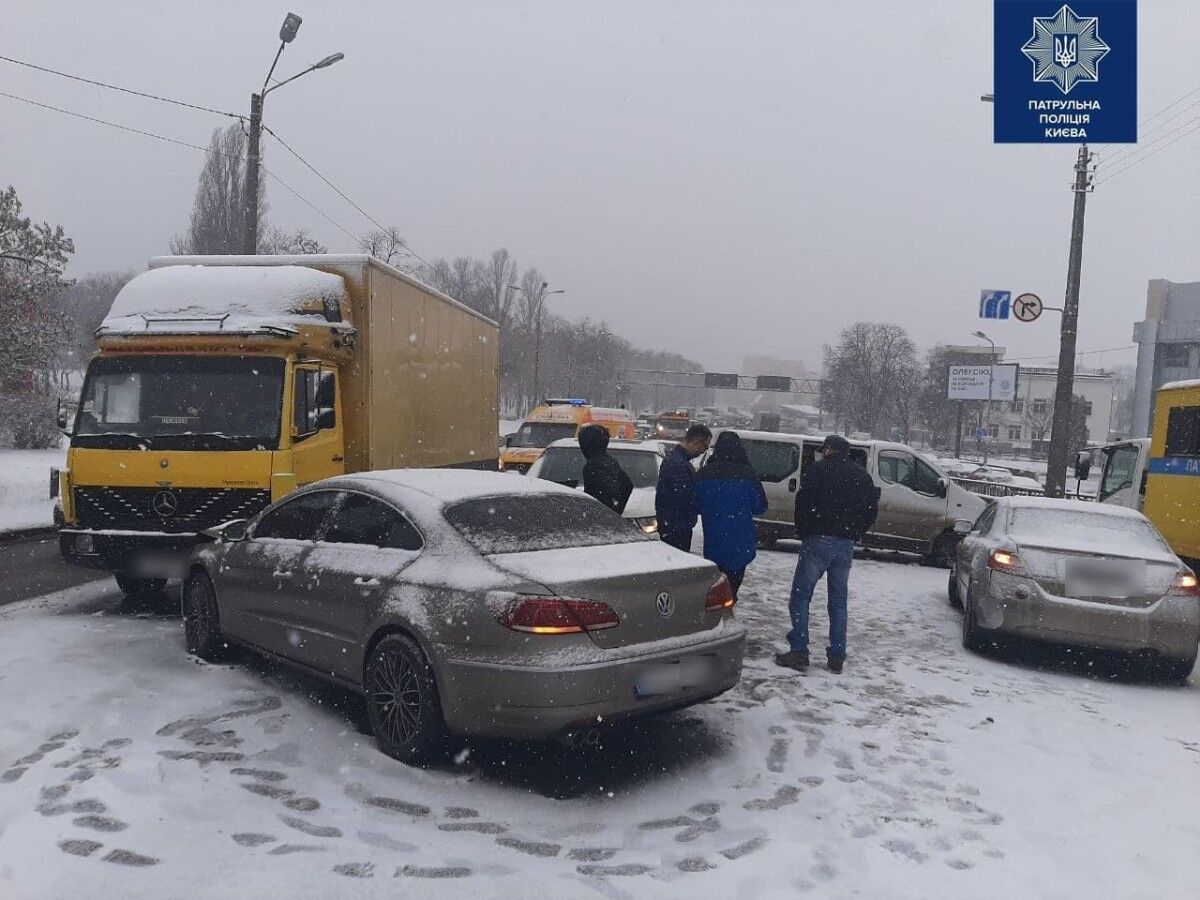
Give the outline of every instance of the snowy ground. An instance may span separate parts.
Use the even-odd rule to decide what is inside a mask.
[[[204,665],[184,654],[177,621],[120,614],[106,584],[0,609],[0,896],[24,899],[88,894],[99,897],[328,897],[423,896],[778,897],[1078,896],[1102,885],[1105,896],[1195,897],[1194,855],[1200,840],[1195,787],[1200,781],[1200,728],[1196,676],[1186,689],[1110,678],[1104,661],[1055,651],[1018,661],[969,655],[958,644],[959,619],[945,601],[946,572],[883,559],[859,561],[853,573],[851,656],[841,677],[817,667],[803,677],[773,666],[795,555],[772,551],[753,565],[738,613],[752,628],[742,686],[713,702],[610,735],[599,752],[581,754],[551,746],[480,743],[446,769],[421,772],[388,760],[359,729],[361,710],[352,696],[249,657],[222,666]],[[826,625],[818,597],[814,625]]]
[[[22,450],[0,449],[0,532],[38,526],[51,526],[53,522],[52,514],[54,501],[49,499],[49,477],[51,467],[65,467],[65,450]]]

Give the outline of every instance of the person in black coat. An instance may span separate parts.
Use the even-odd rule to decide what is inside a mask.
[[[583,487],[585,492],[619,514],[623,513],[633,489],[633,482],[607,450],[610,438],[609,432],[603,426],[592,424],[580,429],[578,436],[579,447],[587,460],[583,470]]]
[[[695,472],[691,461],[707,451],[712,440],[712,431],[704,425],[696,424],[689,427],[682,441],[668,452],[660,468],[655,497],[655,509],[660,537],[664,543],[686,552],[690,551],[693,531],[701,512],[695,486]]]
[[[808,667],[809,607],[815,587],[823,575],[827,576],[830,640],[827,649],[828,666],[832,672],[841,673],[846,651],[848,583],[855,542],[861,541],[876,519],[880,492],[864,467],[852,460],[850,443],[839,435],[830,435],[822,445],[823,458],[807,464],[803,471],[795,509],[796,533],[804,542],[794,578],[790,602],[792,629],[788,635],[789,651],[776,655],[776,663],[802,672]]]

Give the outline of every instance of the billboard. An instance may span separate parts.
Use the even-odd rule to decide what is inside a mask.
[[[947,397],[951,400],[964,400],[987,401],[990,382],[991,386],[991,399],[995,401],[1014,401],[1016,396],[1019,366],[1015,364],[991,365],[972,365],[950,366]]]

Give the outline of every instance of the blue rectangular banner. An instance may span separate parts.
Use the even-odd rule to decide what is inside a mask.
[[[1183,475],[1200,476],[1200,458],[1194,457],[1165,457],[1149,459],[1148,469],[1151,474]]]
[[[994,0],[994,142],[999,143],[1137,143],[1137,0]]]

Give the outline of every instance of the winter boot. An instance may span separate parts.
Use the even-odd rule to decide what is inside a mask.
[[[805,672],[809,665],[809,654],[805,651],[791,651],[784,653],[776,653],[775,658],[777,665],[793,669],[799,672]]]

